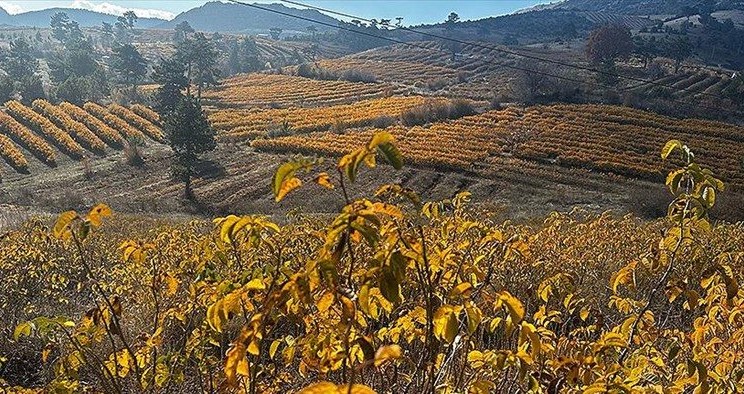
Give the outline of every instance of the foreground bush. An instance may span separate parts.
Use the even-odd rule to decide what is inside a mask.
[[[326,189],[347,203],[331,221],[293,216],[282,226],[257,216],[219,218],[212,223],[158,224],[146,231],[138,220],[113,216],[103,204],[84,216],[71,212],[62,214],[51,231],[34,222],[0,240],[0,266],[4,279],[0,299],[3,329],[0,351],[5,356],[1,377],[9,385],[33,385],[57,392],[78,392],[90,387],[103,392],[246,392],[250,393],[403,392],[415,393],[566,392],[740,392],[744,387],[744,297],[737,284],[742,275],[744,230],[741,225],[711,224],[706,215],[723,185],[694,162],[688,148],[675,140],[664,148],[663,157],[681,153],[683,166],[671,173],[667,182],[673,198],[667,219],[651,223],[628,217],[553,214],[536,226],[496,223],[468,205],[467,192],[447,201],[422,203],[413,191],[385,184],[371,197],[350,196],[346,186],[355,181],[363,167],[375,167],[379,155],[398,169],[403,162],[389,134],[380,133],[365,146],[339,160],[338,174],[318,173],[308,176],[318,163],[302,159],[281,165],[271,185],[278,201],[299,187]]]

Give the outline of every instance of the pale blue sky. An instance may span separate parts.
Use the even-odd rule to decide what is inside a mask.
[[[546,1],[536,0],[304,0],[298,1],[371,19],[392,19],[403,15],[405,25],[443,21],[451,11],[457,12],[463,20],[502,15]],[[179,13],[204,4],[208,0],[0,0],[0,7],[13,14],[54,7],[64,7],[83,8],[115,14],[120,14],[129,9],[134,10],[140,17],[157,17],[168,19]],[[278,2],[275,0],[245,0],[249,2]]]

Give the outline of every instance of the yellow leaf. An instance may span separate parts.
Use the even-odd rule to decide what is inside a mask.
[[[277,194],[275,199],[277,203],[278,202],[282,201],[286,196],[290,192],[300,187],[302,184],[301,180],[297,178],[291,178],[286,180],[282,183],[278,193]]]
[[[669,140],[665,145],[662,150],[661,154],[661,158],[665,160],[675,149],[682,149],[683,147],[682,143],[678,140]]]
[[[525,311],[524,307],[520,300],[515,297],[506,291],[502,291],[499,296],[499,300],[505,304],[514,324],[521,322],[524,317]]]
[[[247,348],[247,352],[251,354],[256,356],[260,354],[260,349],[259,342],[258,340],[254,338],[249,344]]]
[[[483,318],[483,314],[480,308],[476,304],[469,300],[465,305],[465,310],[467,318],[468,330],[469,334],[473,334],[477,329],[481,322]]]
[[[318,309],[320,312],[324,312],[328,310],[333,303],[335,298],[334,294],[331,292],[326,292],[318,301],[316,305],[317,305]]]
[[[103,204],[99,204],[92,208],[88,215],[88,219],[93,226],[96,227],[100,226],[103,218],[108,217],[112,215],[112,210],[107,205]]]
[[[179,280],[169,275],[165,275],[165,279],[167,286],[166,296],[168,297],[172,297],[173,296],[177,293],[179,284]]]
[[[68,211],[59,215],[57,220],[53,229],[53,234],[56,238],[64,240],[68,239],[71,234],[70,229],[70,224],[75,220],[79,218],[78,214],[74,211]]]
[[[335,189],[335,187],[331,181],[329,175],[325,172],[324,172],[320,174],[315,178],[315,182],[319,185],[327,189],[331,190]]]
[[[274,340],[270,346],[269,351],[269,357],[273,359],[279,346],[281,343],[282,342],[278,340]]]
[[[253,279],[247,283],[244,287],[247,290],[262,290],[266,289],[266,287],[262,279],[256,278],[257,279]]]
[[[448,342],[452,342],[457,334],[459,328],[459,324],[457,316],[455,313],[455,308],[450,305],[443,305],[434,313],[434,334],[441,340]]]
[[[236,343],[228,350],[225,365],[225,372],[227,379],[228,383],[232,386],[236,386],[239,369],[239,366],[241,370],[243,366],[240,366],[241,362],[245,360],[246,354],[246,347],[241,343]]]
[[[380,347],[375,354],[374,363],[375,366],[378,367],[384,364],[389,361],[398,359],[402,357],[402,352],[400,346],[395,344],[393,345]]]
[[[376,394],[376,392],[367,386],[363,385],[355,384],[350,389],[348,385],[339,385],[329,382],[319,382],[311,385],[301,390],[298,394]]]

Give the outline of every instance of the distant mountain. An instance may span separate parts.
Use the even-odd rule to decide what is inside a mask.
[[[186,21],[195,29],[201,31],[267,33],[272,28],[281,28],[286,32],[306,31],[307,27],[311,25],[315,26],[318,31],[328,30],[330,27],[242,5],[224,3],[214,1],[180,14],[174,19],[157,27],[171,29],[181,22]],[[318,21],[331,24],[335,26],[339,21],[315,10],[300,9],[290,8],[280,4],[261,4],[261,7],[268,8],[292,15],[307,18]]]
[[[524,11],[549,9],[560,10],[567,10],[597,12],[628,15],[677,15],[685,11],[685,9],[698,9],[701,7],[708,7],[710,12],[724,10],[744,10],[744,0],[712,0],[708,1],[694,0],[565,0],[549,4],[539,5]]]
[[[0,8],[0,25],[38,27],[48,27],[52,16],[56,13],[61,12],[65,13],[82,27],[88,27],[99,26],[104,22],[112,24],[116,22],[118,16],[81,9],[53,8],[36,11],[32,11],[14,15],[10,15],[4,10]],[[136,26],[139,28],[152,28],[168,21],[154,18],[139,18]]]

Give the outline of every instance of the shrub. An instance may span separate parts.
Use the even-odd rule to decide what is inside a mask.
[[[128,138],[124,148],[124,152],[126,163],[131,166],[140,167],[146,164],[139,148],[140,142],[133,138]]]
[[[303,63],[298,66],[294,75],[306,78],[320,80],[338,80],[339,76],[334,72],[330,70],[323,68],[311,63]]]
[[[432,101],[413,108],[405,112],[401,116],[401,121],[406,126],[417,126],[435,122],[441,120],[454,119],[458,119],[465,116],[475,115],[477,112],[472,105],[470,101],[458,99],[450,101]]]
[[[374,83],[378,81],[377,80],[376,76],[368,72],[356,69],[350,69],[342,72],[339,78],[341,80],[352,82]]]

